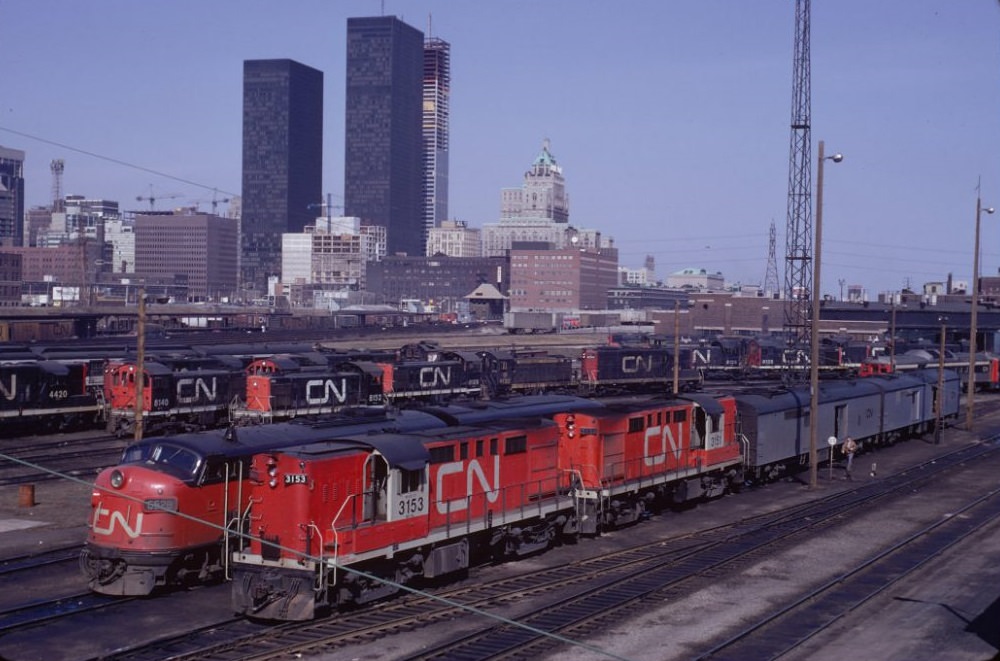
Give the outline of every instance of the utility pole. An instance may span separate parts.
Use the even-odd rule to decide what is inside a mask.
[[[134,441],[141,441],[143,436],[144,376],[145,328],[145,291],[144,286],[140,285],[138,293],[137,344],[136,371],[136,397],[134,415]]]
[[[673,370],[673,394],[676,396],[679,392],[679,363],[680,357],[679,353],[680,347],[680,319],[679,315],[680,309],[680,301],[675,299],[674,314],[674,347]]]

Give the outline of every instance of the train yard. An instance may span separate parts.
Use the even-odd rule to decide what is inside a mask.
[[[993,500],[983,504],[990,516],[972,520],[974,503],[991,493],[998,460],[995,442],[974,443],[963,433],[952,429],[941,446],[921,442],[901,444],[862,458],[879,464],[878,477],[859,476],[854,483],[845,482],[841,465],[812,497],[795,481],[776,483],[733,499],[700,504],[683,512],[660,512],[649,522],[605,534],[593,543],[558,547],[529,561],[487,566],[472,571],[467,579],[427,588],[434,596],[408,594],[379,604],[308,623],[265,624],[232,617],[226,585],[207,586],[137,601],[108,600],[91,603],[71,561],[28,569],[26,557],[8,560],[6,566],[21,565],[21,572],[5,572],[5,581],[31,590],[5,590],[0,654],[5,658],[137,659],[142,658],[458,658],[455,645],[470,645],[474,636],[487,639],[463,658],[495,658],[503,651],[489,638],[504,640],[505,653],[521,658],[607,659],[600,649],[624,658],[766,658],[757,654],[731,656],[721,645],[761,637],[752,631],[790,604],[820,603],[831,609],[814,636],[797,636],[802,644],[787,658],[833,658],[860,633],[840,634],[849,618],[862,621],[866,632],[878,627],[880,603],[920,607],[913,590],[928,589],[926,576],[977,549],[988,552],[982,537],[996,526]],[[863,604],[858,592],[823,597],[819,590],[837,588],[866,566],[880,591]],[[909,562],[920,578],[878,565],[889,561],[889,552],[929,540],[953,548],[915,551]],[[981,652],[990,635],[970,633],[977,614],[949,602],[968,616],[954,636]],[[586,645],[570,647],[560,640],[513,632],[506,620],[516,620]],[[79,501],[66,512],[67,501],[40,504],[65,522],[87,514]],[[580,604],[599,605],[596,619],[580,610]],[[922,627],[916,626],[898,640],[919,639]],[[13,608],[30,603],[36,611],[16,616]],[[941,523],[963,526],[961,533],[941,530]],[[923,610],[946,612],[938,605],[924,605]],[[572,628],[555,628],[569,617]],[[52,604],[38,604],[49,591]],[[870,648],[868,658],[878,657],[878,648]],[[887,575],[898,580],[885,589]],[[29,531],[22,544],[35,542]]]
[[[0,658],[133,659],[355,658],[428,659],[544,658],[561,659],[784,658],[885,657],[897,652],[914,659],[924,636],[940,641],[944,629],[957,659],[978,658],[999,646],[1000,573],[981,562],[963,583],[981,588],[937,599],[917,595],[929,589],[928,577],[938,575],[942,591],[952,589],[937,567],[958,566],[992,545],[998,515],[996,475],[1000,462],[996,432],[1000,431],[1000,397],[988,391],[978,400],[978,435],[948,428],[937,446],[930,435],[864,449],[849,481],[840,452],[821,465],[819,490],[808,490],[794,473],[775,480],[748,480],[741,494],[708,501],[646,507],[637,523],[610,526],[577,542],[573,537],[513,562],[491,562],[443,578],[414,581],[395,596],[306,621],[278,623],[234,616],[234,590],[227,581],[170,588],[142,600],[93,594],[73,559],[87,536],[94,474],[115,463],[125,440],[98,432],[1,439],[0,451],[17,460],[0,465],[0,572],[12,588],[0,600]],[[901,636],[879,629],[883,612],[900,617],[902,608],[915,609],[926,623]],[[569,348],[547,344],[548,337],[532,337],[531,356],[583,352],[596,345],[592,336]],[[693,400],[704,406],[735,391],[732,383],[706,382]],[[967,626],[955,628],[933,611],[960,610]],[[31,484],[31,503],[24,503],[24,486]],[[670,384],[659,371],[659,387]],[[760,391],[766,379],[749,386]]]

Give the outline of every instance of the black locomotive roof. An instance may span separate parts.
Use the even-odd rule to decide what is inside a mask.
[[[250,455],[268,450],[333,440],[346,436],[364,434],[375,434],[388,431],[413,431],[420,429],[446,426],[445,421],[435,415],[419,411],[403,411],[394,416],[378,412],[329,418],[318,421],[302,419],[284,423],[210,431],[144,439],[133,445],[169,444],[188,449],[202,456],[215,456],[233,458]]]
[[[409,470],[421,470],[431,458],[427,445],[432,443],[477,437],[495,436],[513,429],[520,430],[554,424],[550,421],[536,418],[524,420],[514,419],[495,424],[469,425],[439,429],[420,430],[409,433],[383,433],[364,436],[344,436],[328,443],[314,443],[281,449],[282,453],[305,459],[318,459],[357,449],[373,449],[383,456],[391,466]]]
[[[717,397],[711,395],[705,394],[688,393],[683,395],[678,395],[679,399],[692,401],[700,406],[710,415],[718,415],[723,414],[724,410]]]
[[[286,423],[214,430],[145,439],[133,445],[170,444],[186,448],[203,456],[241,457],[269,450],[320,442],[326,443],[348,437],[384,433],[408,433],[423,430],[550,415],[556,413],[604,407],[599,401],[565,395],[537,395],[462,404],[455,404],[394,412],[378,407],[353,409],[340,415],[317,418],[300,418]]]

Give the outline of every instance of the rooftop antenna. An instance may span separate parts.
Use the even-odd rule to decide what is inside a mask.
[[[55,159],[50,162],[50,170],[52,177],[52,210],[55,212],[61,212],[65,210],[65,202],[62,191],[62,181],[65,165],[63,159]]]
[[[769,231],[769,246],[766,271],[763,287],[764,292],[769,296],[779,292],[776,252],[776,228],[774,220],[772,218]]]

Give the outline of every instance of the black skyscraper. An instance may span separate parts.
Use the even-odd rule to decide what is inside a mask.
[[[317,216],[309,207],[322,201],[323,72],[288,59],[273,60],[249,60],[244,62],[242,219],[241,224],[241,267],[243,287],[263,293],[268,276],[281,274],[281,232],[299,232]]]
[[[348,18],[347,39],[345,174],[345,214],[387,227],[387,251],[391,254],[402,252],[412,255],[423,255],[425,242],[422,214],[423,162],[422,115],[423,33],[394,17]]]

